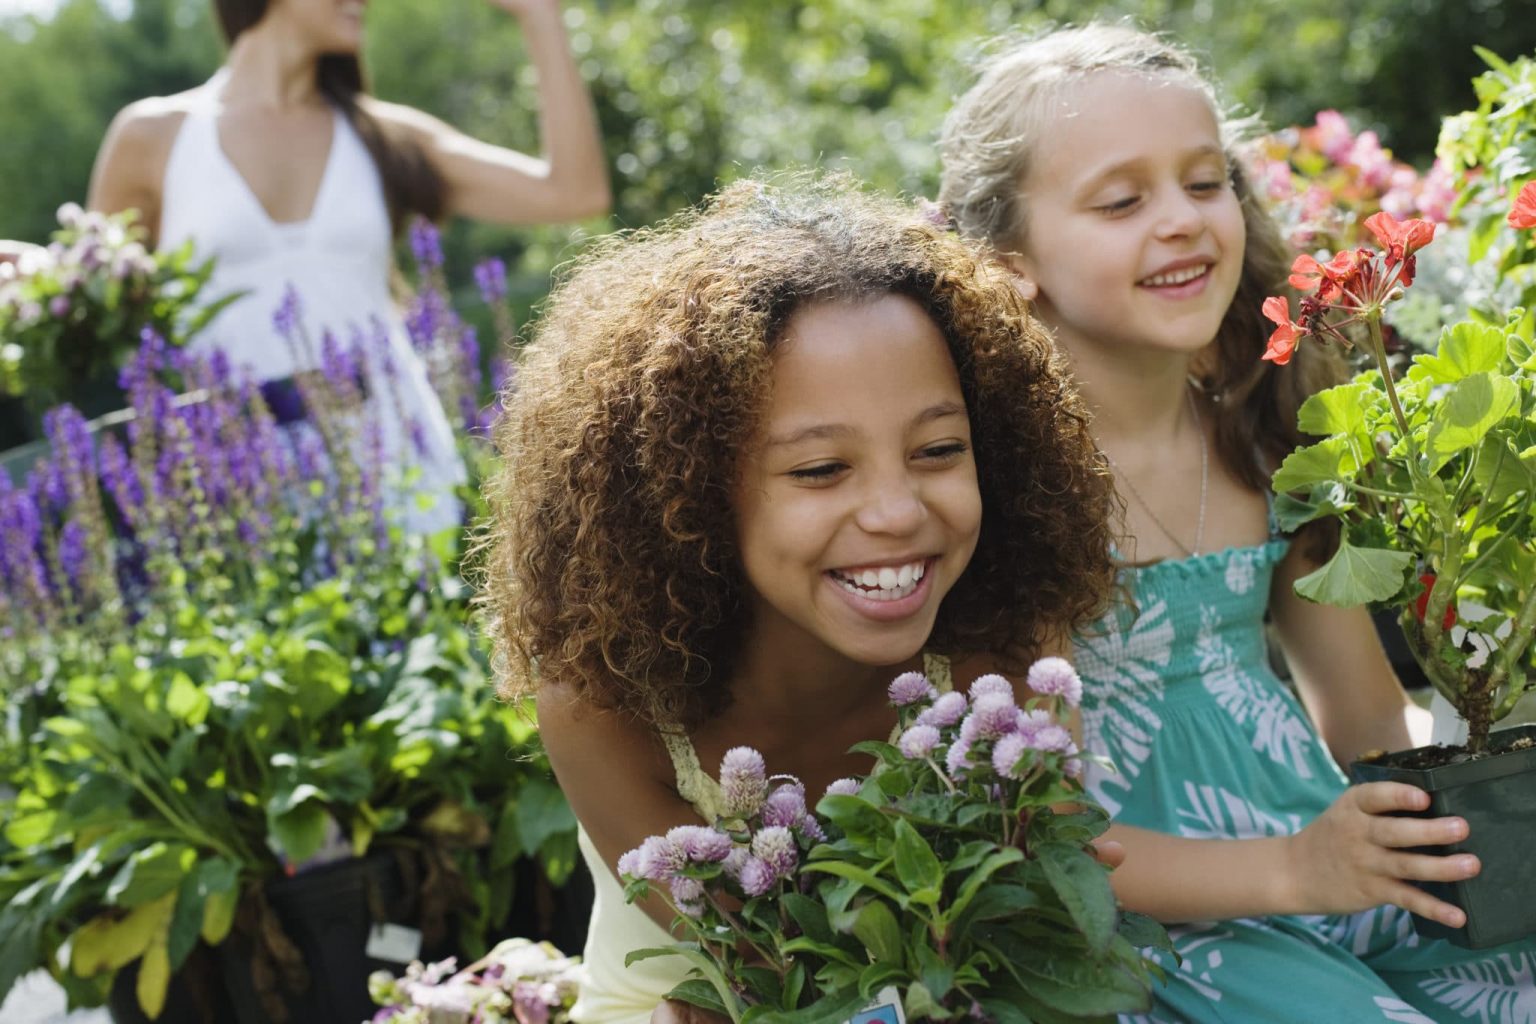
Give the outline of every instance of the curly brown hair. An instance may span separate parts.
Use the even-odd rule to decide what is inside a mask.
[[[1099,614],[1113,585],[1109,520],[1113,490],[1060,357],[1004,274],[967,244],[896,201],[870,195],[847,176],[801,176],[733,184],[697,210],[653,228],[606,239],[561,275],[521,366],[496,435],[502,463],[486,487],[491,507],[482,589],[505,696],[524,696],[540,678],[567,687],[585,701],[661,727],[693,728],[729,703],[733,661],[748,625],[731,498],[739,454],[757,427],[772,380],[771,355],[795,312],[811,303],[906,295],[939,326],[957,367],[971,421],[983,515],[977,552],[939,611],[929,649],[950,654],[994,652],[1006,666]]]
[[[1311,393],[1344,380],[1344,364],[1334,349],[1315,345],[1299,351],[1287,372],[1260,360],[1270,326],[1260,311],[1265,297],[1285,293],[1289,254],[1267,210],[1250,185],[1234,152],[1238,142],[1257,127],[1255,120],[1224,117],[1214,85],[1190,52],[1165,38],[1124,25],[1093,23],[1003,42],[982,69],[975,85],[960,99],[946,119],[942,135],[943,171],[939,202],[961,235],[987,242],[1003,255],[1023,249],[1028,231],[1027,197],[1022,190],[1037,146],[1048,145],[1055,101],[1085,76],[1106,71],[1130,72],[1171,80],[1197,89],[1208,101],[1222,131],[1232,185],[1239,200],[1247,235],[1242,272],[1237,292],[1213,342],[1192,367],[1204,393],[1214,399],[1216,450],[1226,468],[1251,488],[1267,493],[1272,468],[1305,439],[1297,427],[1297,409]]]

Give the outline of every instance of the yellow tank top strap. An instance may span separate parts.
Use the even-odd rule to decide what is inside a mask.
[[[723,801],[718,781],[704,771],[692,742],[682,730],[667,730],[660,734],[673,764],[678,794],[707,822],[715,822]]]
[[[932,684],[942,693],[949,693],[953,688],[953,682],[950,662],[947,655],[940,654],[923,651],[924,673]]]

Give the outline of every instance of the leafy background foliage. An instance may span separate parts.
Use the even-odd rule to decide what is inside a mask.
[[[615,216],[586,225],[586,232],[649,224],[755,167],[802,163],[846,166],[882,187],[931,195],[938,179],[934,138],[950,99],[968,83],[981,39],[1057,21],[1128,17],[1186,40],[1218,68],[1230,99],[1277,126],[1309,120],[1318,109],[1338,108],[1360,129],[1375,128],[1399,156],[1423,167],[1429,161],[1441,116],[1476,105],[1468,81],[1484,68],[1471,49],[1480,42],[1509,57],[1536,49],[1536,0],[1309,0],[1256,4],[1225,0],[1008,0],[964,5],[934,0],[778,0],[769,4],[704,0],[571,0],[566,5],[573,43],[597,101],[616,190]],[[0,13],[0,173],[0,236],[45,241],[60,202],[84,199],[93,155],[113,111],[136,98],[181,90],[203,81],[220,59],[208,0],[65,0],[52,20]],[[520,35],[504,14],[480,0],[394,0],[370,7],[368,62],[380,96],[421,107],[476,135],[522,147],[534,146],[536,95]],[[501,254],[515,270],[514,290],[524,308],[543,294],[549,270],[570,254],[584,232],[567,228],[518,231],[460,224],[449,234],[449,265],[470,266],[468,255]]]

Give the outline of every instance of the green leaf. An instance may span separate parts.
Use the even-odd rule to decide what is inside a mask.
[[[1338,550],[1325,565],[1296,581],[1294,590],[1301,596],[1314,602],[1345,607],[1352,607],[1387,600],[1402,590],[1405,575],[1414,562],[1412,554],[1387,549],[1355,547],[1341,536]]]
[[[894,863],[898,877],[913,899],[918,899],[918,895],[931,893],[932,897],[918,900],[930,904],[936,903],[941,894],[944,874],[943,866],[929,845],[905,819],[897,819],[894,829]]]
[[[1414,364],[1423,368],[1433,380],[1439,383],[1455,383],[1472,375],[1496,371],[1502,366],[1506,351],[1505,334],[1499,328],[1463,320],[1443,331],[1436,354],[1420,354],[1414,358]]]
[[[515,812],[517,833],[523,850],[531,854],[540,850],[551,837],[567,832],[574,833],[577,823],[566,797],[554,784],[540,777],[529,777],[517,791]]]
[[[907,902],[906,897],[872,871],[859,866],[839,861],[810,861],[803,866],[802,870],[820,872],[845,878],[888,898],[904,908]]]
[[[1531,491],[1536,480],[1530,468],[1502,437],[1495,435],[1483,438],[1473,470],[1473,478],[1481,495],[1481,501],[1497,507],[1518,493]]]
[[[1480,443],[1494,425],[1518,408],[1519,388],[1510,378],[1483,373],[1470,376],[1458,382],[1439,404],[1433,417],[1428,436],[1428,447],[1431,454],[1431,472],[1437,470],[1456,454]]]
[[[268,811],[269,844],[290,864],[301,863],[314,855],[324,843],[330,816],[324,806],[316,801],[307,801],[284,812],[274,814],[270,804]]]
[[[134,853],[121,867],[107,890],[106,899],[109,904],[125,908],[132,908],[159,898],[176,889],[191,870],[195,861],[195,852],[186,845],[157,842]]]
[[[860,908],[852,929],[853,933],[868,949],[872,958],[877,962],[889,962],[899,964],[904,960],[904,954],[901,929],[891,908],[881,900],[871,900]]]
[[[1340,483],[1326,483],[1313,486],[1305,499],[1295,497],[1287,492],[1276,495],[1272,507],[1278,527],[1283,532],[1293,532],[1306,523],[1330,515],[1341,515],[1356,506],[1349,498],[1345,489]]]
[[[1034,852],[1049,882],[1094,952],[1104,953],[1116,933],[1117,913],[1115,900],[1105,869],[1090,855],[1075,847],[1058,843],[1045,843],[1036,848]]]
[[[1360,467],[1347,439],[1336,435],[1310,446],[1293,451],[1283,462],[1272,478],[1272,488],[1277,493],[1302,490],[1316,483],[1351,480]]]
[[[1123,909],[1120,916],[1119,933],[1130,945],[1139,949],[1153,948],[1174,953],[1174,947],[1163,925],[1149,916]]]
[[[1348,384],[1333,387],[1312,395],[1303,402],[1298,411],[1298,426],[1305,433],[1314,435],[1353,434],[1364,431],[1366,426],[1365,409],[1368,399],[1374,395],[1374,389],[1365,381],[1355,381]]]
[[[239,865],[223,858],[208,858],[200,862],[194,874],[197,882],[197,890],[202,902],[202,916],[199,926],[199,934],[208,945],[217,945],[224,941],[232,927],[239,897]]]

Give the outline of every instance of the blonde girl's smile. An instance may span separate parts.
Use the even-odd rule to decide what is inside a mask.
[[[773,380],[768,404],[737,489],[736,508],[739,542],[756,632],[778,651],[801,650],[809,643],[865,665],[891,664],[917,654],[930,634],[941,602],[967,565],[979,537],[981,510],[964,395],[944,336],[913,300],[886,295],[861,301],[815,303],[796,312],[773,356]]]

